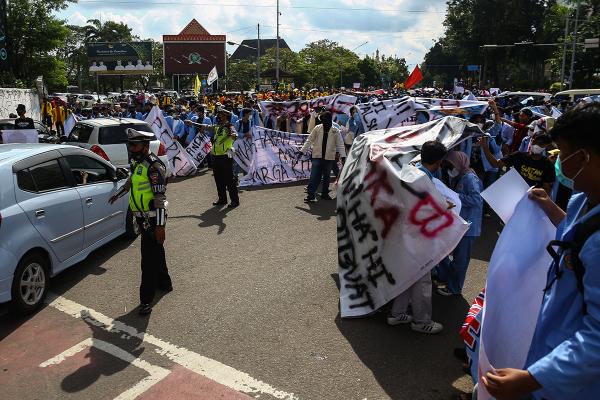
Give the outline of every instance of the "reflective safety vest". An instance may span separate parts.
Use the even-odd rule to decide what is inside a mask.
[[[137,212],[147,212],[151,210],[150,205],[154,197],[148,176],[148,169],[150,165],[147,161],[143,161],[142,163],[134,164],[132,168],[131,182],[131,186],[129,198],[129,205],[132,211]]]
[[[212,147],[211,154],[217,156],[226,155],[228,149],[232,148],[235,139],[230,136],[230,131],[228,127],[223,127],[219,126],[215,128],[214,135],[212,139]]]

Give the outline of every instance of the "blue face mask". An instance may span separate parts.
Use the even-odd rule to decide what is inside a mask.
[[[568,188],[572,190],[574,186],[574,182],[572,179],[568,178],[563,174],[562,169],[560,158],[560,156],[558,156],[555,163],[555,169],[556,177],[559,183]]]

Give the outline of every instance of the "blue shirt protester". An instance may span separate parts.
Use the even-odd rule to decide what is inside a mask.
[[[587,399],[597,399],[600,393],[600,268],[597,268],[600,257],[600,230],[589,237],[578,256],[586,269],[583,279],[583,295],[577,288],[577,282],[574,271],[565,265],[564,258],[560,260],[562,274],[545,292],[535,332],[525,367],[543,388],[533,393],[534,399],[557,399],[564,400]],[[573,194],[569,203],[566,216],[559,226],[556,237],[562,240],[572,240],[577,226],[594,215],[600,213],[600,205],[595,206],[586,215],[584,211],[588,206],[588,200],[584,193]],[[552,263],[548,273],[548,282],[556,277],[555,263]],[[582,310],[585,301],[587,313]]]
[[[481,181],[474,172],[470,171],[460,177],[458,183],[456,184],[455,191],[458,194],[462,204],[460,215],[464,220],[470,223],[469,229],[464,236],[471,236],[475,237],[480,236],[481,232],[483,201],[480,193],[484,189]]]
[[[502,123],[495,123],[492,127],[485,132],[491,136],[491,140],[488,141],[490,151],[496,159],[500,159],[503,157],[501,149],[501,141],[498,145],[497,136],[501,134],[502,128]],[[485,173],[490,171],[495,172],[499,171],[497,167],[494,167],[490,164],[485,155],[482,148],[480,148],[481,158]]]

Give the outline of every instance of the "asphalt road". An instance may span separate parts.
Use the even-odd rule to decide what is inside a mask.
[[[444,324],[445,330],[435,337],[419,334],[404,326],[392,327],[386,325],[384,312],[365,319],[340,320],[338,305],[335,201],[323,201],[309,205],[303,203],[304,184],[245,190],[240,194],[241,206],[233,210],[213,208],[211,204],[216,198],[212,173],[204,171],[201,175],[170,182],[167,193],[170,206],[166,245],[167,259],[175,290],[161,298],[148,319],[138,317],[134,309],[138,305],[139,265],[139,239],[132,242],[119,239],[92,253],[86,260],[53,279],[52,293],[122,322],[152,337],[220,362],[300,399],[449,399],[456,394],[470,391],[470,379],[463,374],[460,363],[452,357],[452,349],[462,344],[458,331],[470,303],[483,286],[486,267],[497,236],[498,225],[496,219],[484,219],[484,235],[476,241],[463,297],[442,297],[434,294],[434,319]],[[72,344],[87,335],[115,345],[161,368],[173,369],[174,362],[161,358],[153,343],[142,346],[130,337],[69,316],[53,307],[46,307],[35,316],[24,318],[4,314],[0,319],[0,389],[3,399],[113,398],[145,374],[123,361],[110,360],[91,351],[77,363],[58,372],[32,377],[15,370],[16,360],[7,356],[12,352],[36,364],[63,351],[54,342],[64,340]],[[222,394],[205,398],[236,398],[232,391]],[[44,330],[63,329],[66,333],[52,336]],[[79,331],[80,339],[66,340]],[[179,398],[194,398],[189,392]],[[272,398],[267,393],[259,398]],[[155,394],[146,398],[161,398]]]

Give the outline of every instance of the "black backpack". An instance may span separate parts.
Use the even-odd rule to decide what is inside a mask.
[[[577,281],[577,288],[583,297],[584,292],[583,277],[585,273],[585,267],[578,256],[584,245],[591,235],[600,230],[600,212],[579,225],[576,230],[572,241],[567,241],[553,240],[548,244],[547,249],[556,264],[556,276],[550,282],[544,291],[549,289],[556,279],[560,279],[563,271],[559,268],[560,258],[560,254],[555,251],[554,247],[560,248],[562,252],[569,251],[570,262]],[[583,309],[583,313],[587,314],[586,306],[584,302]]]

